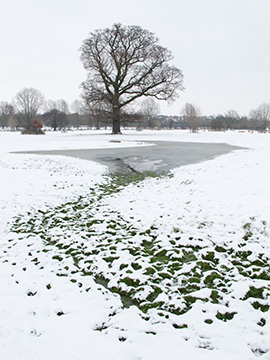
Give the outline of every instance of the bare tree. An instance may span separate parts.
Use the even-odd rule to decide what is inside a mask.
[[[13,117],[14,113],[14,108],[10,103],[6,102],[0,102],[0,126],[3,128],[7,126],[8,126],[8,122],[11,117]]]
[[[221,130],[225,131],[227,127],[226,118],[226,117],[222,115],[218,115],[210,121],[210,128],[215,131],[221,131]]]
[[[69,112],[69,108],[68,105],[66,101],[62,99],[60,99],[55,101],[51,100],[47,100],[44,105],[44,108],[45,112],[49,112],[55,109],[66,114],[66,116]]]
[[[18,128],[19,124],[18,120],[15,116],[11,115],[13,116],[10,116],[8,120],[8,124],[7,124],[10,129],[11,127],[12,132],[13,131]]]
[[[224,116],[226,119],[226,124],[229,129],[231,129],[236,126],[237,123],[239,123],[241,117],[240,116],[237,111],[233,110],[230,110],[226,112]]]
[[[55,108],[61,112],[65,113],[67,115],[69,112],[69,107],[67,102],[63,99],[60,99],[55,102],[56,106]]]
[[[115,23],[111,29],[108,28],[92,32],[84,42],[81,48],[81,59],[87,72],[87,79],[82,85],[84,97],[95,106],[98,103],[103,102],[109,110],[111,115],[113,133],[121,133],[121,115],[123,108],[135,100],[143,96],[154,97],[160,100],[173,100],[177,95],[177,90],[184,90],[182,85],[183,79],[182,72],[174,66],[169,65],[169,61],[173,59],[171,52],[167,49],[159,45],[157,37],[152,33],[137,26],[124,26]]]
[[[78,99],[76,99],[76,100],[72,102],[71,107],[71,109],[72,111],[81,115],[83,114],[84,108],[82,101]]]
[[[236,110],[230,109],[232,110],[228,110],[225,114],[225,117],[228,118],[234,119],[235,120],[239,120],[240,118],[240,116]]]
[[[157,116],[160,112],[160,108],[156,101],[152,98],[147,98],[143,100],[141,104],[141,109],[142,115],[144,119],[144,125],[149,128],[152,129],[154,128],[156,124],[156,120]]]
[[[43,114],[42,117],[44,120],[46,124],[46,125],[51,127],[56,131],[58,127],[59,130],[64,129],[65,129],[68,124],[68,120],[67,115],[63,112],[62,112],[55,108],[53,108],[53,109]]]
[[[270,121],[270,104],[268,103],[263,103],[256,108],[257,109],[252,109],[250,112],[249,117],[260,121]]]
[[[268,126],[269,126],[270,120],[270,104],[268,103],[263,103],[256,108],[257,109],[252,109],[249,114],[249,120],[255,122],[255,129],[259,131],[265,131]]]
[[[188,126],[192,132],[197,132],[198,128],[199,127],[201,122],[200,115],[200,110],[196,105],[188,103],[186,103],[183,108],[182,107],[181,113],[184,117],[184,119]]]
[[[89,119],[89,123],[90,127],[94,126],[97,130],[98,129],[103,125],[107,126],[111,120],[111,113],[110,108],[107,103],[103,102],[97,102],[94,104],[86,100],[84,106],[84,112]]]
[[[26,132],[29,133],[36,132],[33,126],[33,122],[36,116],[38,111],[44,102],[44,97],[40,91],[34,88],[24,88],[15,95],[14,101],[17,112],[19,117]]]
[[[78,129],[80,125],[80,118],[81,116],[84,112],[84,107],[82,101],[78,99],[76,99],[76,100],[72,102],[71,107],[72,113],[73,111],[72,117],[75,119],[74,124],[77,128]]]
[[[45,101],[43,105],[43,110],[46,114],[46,112],[50,112],[51,110],[56,109],[56,101],[54,101],[50,99],[46,101]]]

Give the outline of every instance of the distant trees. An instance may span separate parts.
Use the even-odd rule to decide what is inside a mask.
[[[49,112],[52,110],[56,109],[60,112],[62,112],[66,114],[66,116],[69,112],[69,107],[66,101],[62,99],[60,99],[55,101],[51,100],[47,100],[44,104],[44,108],[45,112]]]
[[[90,34],[81,47],[81,59],[87,72],[87,80],[82,84],[83,90],[83,95],[89,105],[95,109],[102,103],[104,104],[103,108],[110,113],[113,133],[121,133],[121,124],[123,109],[140,97],[154,97],[160,100],[173,100],[176,96],[178,90],[182,90],[183,75],[181,71],[168,63],[172,60],[171,52],[158,44],[158,39],[150,32],[138,26],[124,26],[115,23],[111,29],[96,30]]]
[[[232,109],[225,113],[224,118],[226,124],[226,128],[231,129],[238,125],[239,125],[241,117],[240,116],[237,111],[236,111]]]
[[[270,104],[264,103],[255,108],[251,110],[248,117],[244,116],[240,116],[235,110],[231,110],[227,112],[223,115],[218,115],[212,118],[209,125],[212,130],[224,130],[228,129],[235,130],[242,129],[260,131],[265,131],[270,125]]]
[[[55,132],[58,128],[60,130],[64,128],[68,125],[68,119],[66,113],[63,112],[58,110],[58,109],[55,108],[43,114],[42,117],[47,126],[51,127]]]
[[[79,115],[83,114],[84,110],[84,106],[81,100],[77,99],[73,101],[71,105],[71,109],[74,113],[81,114]]]
[[[42,93],[38,90],[34,88],[24,88],[15,95],[14,102],[17,111],[17,115],[24,130],[24,133],[40,133],[42,132],[40,128],[35,126],[33,122],[36,117],[38,111],[44,102],[44,97]]]
[[[69,107],[66,101],[62,99],[60,99],[55,101],[51,100],[47,100],[44,105],[44,109],[45,111],[42,116],[42,120],[43,120],[45,125],[52,128],[55,132],[57,129],[61,130],[67,127],[68,123],[69,123],[68,119]]]
[[[18,118],[17,120],[16,116],[11,116],[8,121],[8,122],[7,126],[13,131],[17,129],[18,129],[19,123]]]
[[[160,108],[153,98],[147,98],[143,100],[141,104],[141,111],[143,119],[143,126],[148,128],[152,129],[156,126],[157,120],[157,116],[160,112]]]
[[[68,104],[65,100],[61,99],[55,101],[51,100],[44,101],[44,97],[39,90],[32,88],[25,88],[18,92],[11,103],[4,101],[0,101],[0,129],[8,128],[14,130],[16,130],[24,128],[23,133],[39,134],[43,132],[43,123],[45,128],[50,127],[55,131],[64,129],[68,126],[73,127],[94,128],[107,128],[112,120],[111,105],[105,101],[98,101],[93,105],[92,99],[84,98],[82,100],[78,99],[71,103],[70,110]],[[127,105],[121,109],[121,126],[125,127],[130,126],[139,129],[147,128],[170,129],[185,129],[189,128],[192,132],[196,132],[199,128],[204,129],[210,129],[215,131],[236,130],[246,129],[247,130],[264,132],[270,130],[270,103],[262,103],[258,107],[251,110],[248,117],[239,115],[236,110],[230,110],[223,114],[207,116],[202,116],[199,108],[195,105],[187,102],[181,110],[181,116],[168,116],[159,114],[160,110],[159,105],[154,96],[149,97],[143,97],[140,102],[136,102],[136,112],[134,106]]]
[[[14,118],[15,110],[14,108],[10,103],[2,101],[1,103],[0,101],[0,126],[3,128],[8,126],[8,122],[10,121],[13,116]]]
[[[269,128],[270,120],[270,104],[268,103],[263,103],[256,108],[251,110],[249,114],[249,118],[251,122],[255,123],[255,126],[256,130],[261,131],[265,131],[268,126]]]
[[[86,100],[85,103],[85,113],[88,117],[90,126],[95,128],[98,129],[102,126],[106,126],[111,122],[111,118],[110,114],[111,114],[108,104],[107,104],[103,102],[98,102],[94,104],[91,103]]]
[[[217,116],[211,120],[210,124],[210,128],[213,130],[218,131],[222,130],[226,130],[227,128],[226,118],[222,115],[219,115]]]
[[[200,114],[200,109],[195,105],[190,103],[186,103],[182,109],[181,113],[184,118],[185,123],[187,124],[190,129],[191,132],[197,132],[198,129],[201,123]]]
[[[71,107],[72,113],[73,111],[73,116],[72,116],[74,120],[72,124],[78,128],[79,128],[80,124],[80,116],[83,115],[84,111],[84,107],[82,101],[78,99],[76,99],[76,100],[72,102]]]

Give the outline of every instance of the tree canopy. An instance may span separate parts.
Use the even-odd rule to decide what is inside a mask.
[[[26,132],[36,132],[35,126],[33,126],[33,122],[36,116],[38,111],[44,102],[44,97],[42,93],[38,90],[34,88],[25,88],[17,93],[14,100],[18,115]]]
[[[51,127],[56,131],[57,127],[60,130],[68,125],[68,119],[66,113],[63,112],[58,110],[58,109],[55,108],[47,112],[42,115],[43,119],[46,121],[47,125]]]
[[[195,105],[190,103],[186,103],[182,109],[182,111],[181,112],[184,117],[185,121],[192,132],[196,132],[201,122],[200,115],[200,109]]]
[[[83,91],[83,95],[87,103],[96,108],[101,102],[111,115],[113,126],[113,133],[120,133],[121,112],[124,107],[141,97],[153,97],[159,100],[174,100],[177,95],[179,90],[183,90],[183,76],[181,70],[168,63],[173,59],[172,52],[158,44],[158,38],[152,33],[138,26],[124,26],[120,24],[114,24],[111,29],[108,28],[92,32],[84,42],[81,48],[81,59],[87,72],[87,79],[82,85]]]

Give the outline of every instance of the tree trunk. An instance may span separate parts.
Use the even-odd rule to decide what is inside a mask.
[[[120,125],[120,110],[118,106],[115,106],[113,110],[113,121],[112,134],[121,134]]]

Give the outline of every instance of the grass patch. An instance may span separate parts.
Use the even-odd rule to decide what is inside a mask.
[[[165,234],[169,240],[165,248],[158,237],[159,229],[154,225],[145,229],[135,226],[119,213],[106,207],[106,198],[132,183],[136,185],[149,176],[158,177],[153,173],[129,173],[108,177],[104,183],[91,189],[86,197],[80,197],[74,202],[69,202],[57,207],[15,218],[11,231],[26,237],[40,237],[43,243],[43,255],[58,261],[54,265],[58,267],[57,276],[65,276],[78,287],[77,276],[91,276],[95,282],[111,292],[120,296],[124,307],[136,306],[145,314],[151,309],[166,315],[170,313],[180,315],[190,310],[197,301],[209,302],[213,306],[226,303],[231,291],[231,285],[240,278],[264,281],[266,285],[261,287],[251,286],[245,296],[238,301],[248,301],[255,299],[250,305],[258,311],[258,315],[269,310],[267,299],[269,292],[269,259],[260,255],[249,260],[251,253],[242,246],[241,251],[218,245],[206,249],[203,241],[190,236],[187,243],[182,242],[179,229],[176,225],[169,234]],[[231,321],[237,312],[229,305],[226,313],[217,312],[216,319],[223,321]],[[251,224],[244,224],[246,241],[250,240],[254,232]],[[36,265],[40,266],[40,257],[30,251],[29,256]],[[207,298],[201,297],[195,293],[206,288],[211,289]],[[210,324],[212,320],[206,318],[205,323]]]
[[[245,296],[244,299],[245,300],[249,298],[255,298],[264,299],[264,295],[263,295],[265,288],[265,287],[256,288],[256,287],[251,286]]]
[[[220,320],[225,322],[233,319],[234,317],[237,313],[235,312],[226,312],[222,314],[223,313],[218,312],[216,315],[216,318]]]

